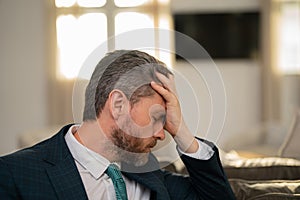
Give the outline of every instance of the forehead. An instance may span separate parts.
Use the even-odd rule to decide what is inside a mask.
[[[151,98],[150,99],[153,104],[158,104],[162,106],[164,109],[166,105],[165,104],[165,100],[161,97],[163,96],[161,96],[157,93],[155,91],[155,94],[147,98]]]
[[[135,107],[149,108],[148,109],[151,107],[155,105],[161,105],[159,106],[161,109],[165,109],[166,105],[165,106],[165,101],[159,94],[155,92],[155,94],[147,97],[143,97],[139,99],[139,101],[133,106]]]

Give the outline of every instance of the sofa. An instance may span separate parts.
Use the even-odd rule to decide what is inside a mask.
[[[237,200],[283,200],[300,199],[300,111],[298,111],[295,116],[291,127],[278,151],[276,156],[268,156],[264,154],[258,154],[255,152],[242,152],[231,150],[233,151],[226,152],[221,149],[219,149],[220,156],[223,167]],[[165,167],[167,169],[178,173],[187,174],[186,170],[179,162],[180,160]]]
[[[265,156],[250,158],[239,156],[236,151],[222,153],[222,162],[226,173],[232,188],[238,200],[251,199],[259,200],[296,199],[300,199],[300,110],[296,111],[288,132],[279,149],[276,157]]]
[[[233,190],[238,200],[249,199],[262,199],[266,200],[283,199],[300,199],[300,160],[295,159],[291,158],[275,157],[266,157],[262,158],[241,158],[231,162],[224,165],[224,169]]]
[[[240,156],[235,152],[231,152],[223,154],[223,161],[224,169],[229,179],[232,188],[238,200],[249,199],[269,200],[286,199],[300,199],[300,131],[300,111],[298,110],[295,115],[287,135],[279,149],[277,157],[246,158]]]

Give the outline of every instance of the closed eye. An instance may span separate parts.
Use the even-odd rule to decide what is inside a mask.
[[[153,116],[153,120],[155,123],[160,122],[164,125],[166,121],[166,116],[164,113],[163,115],[157,116]]]

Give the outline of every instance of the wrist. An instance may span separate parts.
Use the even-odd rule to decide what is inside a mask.
[[[194,136],[189,130],[185,123],[182,123],[182,124],[178,130],[175,136],[173,137],[176,143],[180,149],[182,151],[186,153],[193,153],[197,152],[199,148],[199,144],[196,140]]]

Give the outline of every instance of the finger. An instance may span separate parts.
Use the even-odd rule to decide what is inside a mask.
[[[154,82],[153,80],[151,83],[151,87],[158,93],[168,102],[170,101],[172,97],[172,93],[170,91],[159,84]]]
[[[175,94],[176,94],[176,89],[175,85],[174,76],[170,74],[169,75],[167,78],[165,75],[164,75],[158,72],[156,72],[156,75],[158,79],[162,82],[165,88],[166,88]]]

